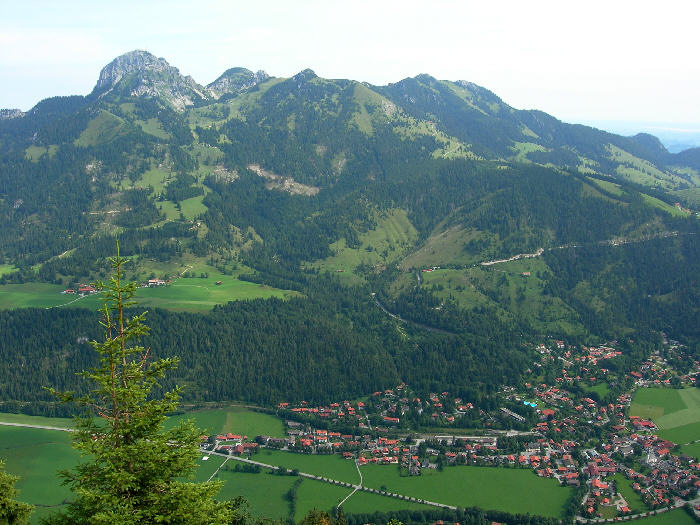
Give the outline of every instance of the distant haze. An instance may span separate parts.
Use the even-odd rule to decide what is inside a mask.
[[[696,104],[700,75],[700,62],[696,58],[699,5],[693,1],[671,0],[662,3],[639,0],[564,2],[559,0],[474,2],[455,0],[330,2],[326,0],[239,2],[204,0],[196,3],[177,0],[102,2],[71,0],[60,2],[28,0],[21,2],[3,2],[3,26],[0,39],[0,107],[26,110],[47,96],[90,93],[101,68],[115,57],[132,49],[145,49],[165,59],[201,84],[209,83],[230,67],[239,66],[287,77],[309,67],[325,78],[349,78],[381,85],[424,72],[441,79],[472,81],[495,92],[507,103],[519,109],[539,109],[567,122],[598,121],[700,122],[700,104]]]
[[[700,147],[700,123],[643,122],[618,121],[604,120],[597,120],[585,121],[580,121],[580,123],[600,129],[625,136],[631,136],[642,132],[651,134],[657,137],[671,153],[676,153],[683,150],[695,147]]]

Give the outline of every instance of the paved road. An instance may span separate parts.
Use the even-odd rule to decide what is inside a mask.
[[[0,425],[7,426],[22,427],[40,429],[52,430],[70,432],[74,432],[74,429],[39,425],[28,424],[18,423],[4,422],[0,422]]]
[[[440,503],[398,494],[399,493],[384,492],[377,489],[366,487],[362,485],[362,477],[360,473],[361,480],[359,484],[353,484],[346,482],[302,472],[299,472],[299,476],[306,478],[328,483],[355,489],[353,493],[358,490],[372,492],[381,495],[420,503],[431,506],[456,510],[457,507]],[[202,452],[211,455],[226,457],[230,459],[271,469],[276,469],[281,467],[256,461],[217,452],[203,450]]]
[[[644,513],[624,516],[612,519],[598,518],[587,518],[580,516],[576,516],[576,521],[580,523],[604,523],[612,521],[627,521],[639,519],[654,515],[653,512],[659,514],[682,507],[687,503],[682,500],[676,502],[670,507],[660,508],[655,511],[651,511]]]

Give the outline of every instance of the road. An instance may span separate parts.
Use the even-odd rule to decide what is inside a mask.
[[[644,236],[638,239],[630,239],[622,238],[575,244],[574,243],[548,248],[539,248],[535,253],[525,254],[519,254],[506,259],[492,260],[473,264],[472,266],[489,266],[526,258],[531,258],[540,257],[546,251],[560,250],[574,248],[582,248],[588,246],[605,246],[603,245],[616,246],[645,242],[653,239],[673,237],[680,235],[694,235],[694,232],[680,234],[676,231],[666,231]]]
[[[74,429],[68,428],[64,428],[49,426],[38,425],[18,423],[4,422],[0,422],[0,425],[7,426],[22,427],[38,429],[54,430],[59,431],[70,432],[74,432]]]
[[[411,324],[417,327],[433,332],[445,335],[458,335],[454,333],[446,330],[428,326],[423,324],[412,321],[407,320],[393,313],[388,310],[381,304],[377,298],[375,293],[373,293],[374,300],[378,307],[386,314],[392,318],[402,323],[407,324]]]
[[[576,516],[575,520],[579,523],[603,523],[615,521],[615,522],[622,521],[629,521],[650,516],[655,514],[659,514],[682,507],[687,503],[685,501],[681,500],[675,502],[671,507],[667,507],[639,514],[629,515],[613,519],[597,518],[587,518],[580,516]]]
[[[355,484],[302,472],[299,472],[299,476],[305,478],[332,484],[354,489],[351,494],[338,504],[344,503],[352,494],[359,490],[373,493],[389,497],[420,503],[431,506],[453,510],[457,510],[457,507],[437,502],[434,502],[390,492],[383,491],[364,486],[362,483],[362,476],[360,472],[360,483]],[[237,461],[271,469],[277,469],[281,467],[252,460],[216,452],[203,450],[202,452],[206,454],[224,457]],[[358,465],[358,472],[360,470]]]

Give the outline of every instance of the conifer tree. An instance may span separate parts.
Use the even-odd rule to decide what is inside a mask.
[[[17,491],[14,485],[18,479],[17,477],[9,474],[5,471],[5,462],[0,460],[0,525],[18,525],[26,523],[32,511],[32,506],[27,504],[16,501]]]
[[[71,392],[55,393],[63,402],[73,402],[84,409],[84,414],[75,418],[76,430],[72,446],[82,453],[84,460],[74,470],[61,473],[65,484],[70,486],[76,497],[65,512],[58,513],[44,521],[50,524],[108,524],[112,525],[161,524],[226,524],[238,520],[236,504],[219,502],[214,499],[221,485],[217,482],[193,483],[182,480],[195,469],[200,433],[191,421],[184,421],[171,428],[164,428],[166,414],[177,409],[180,392],[179,388],[155,396],[154,390],[160,388],[159,381],[179,363],[176,357],[152,359],[147,348],[139,345],[139,339],[148,333],[148,327],[144,324],[145,312],[129,318],[124,310],[135,305],[136,283],[125,283],[123,272],[124,259],[120,257],[118,243],[116,257],[110,258],[113,273],[107,283],[95,283],[103,295],[102,317],[103,341],[91,343],[99,355],[99,363],[95,368],[83,371],[80,375],[91,382],[91,388],[86,395],[78,396]]]

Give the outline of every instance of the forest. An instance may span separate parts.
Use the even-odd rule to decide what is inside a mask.
[[[178,354],[182,364],[169,381],[183,385],[188,403],[232,399],[270,405],[283,401],[352,398],[405,381],[421,393],[444,387],[486,407],[500,385],[517,383],[532,361],[527,345],[546,337],[564,337],[559,333],[543,333],[530,318],[498,299],[505,288],[490,290],[491,304],[474,304],[415,280],[420,267],[406,263],[410,255],[432,245],[433,264],[463,271],[484,261],[542,250],[541,297],[564,305],[581,329],[574,339],[580,344],[622,337],[652,343],[665,331],[698,352],[700,309],[698,212],[683,199],[698,187],[697,152],[672,155],[652,136],[622,137],[587,127],[565,124],[542,112],[514,110],[490,91],[469,83],[440,81],[424,74],[382,88],[352,81],[322,79],[308,69],[289,79],[255,78],[214,100],[202,98],[180,111],[158,96],[130,96],[130,86],[142,78],[161,81],[158,71],[135,71],[110,92],[46,99],[20,118],[0,121],[0,264],[13,269],[0,275],[0,286],[38,281],[64,285],[101,279],[117,238],[124,256],[157,264],[196,258],[242,279],[301,293],[297,298],[244,301],[218,305],[206,315],[155,309],[147,314],[152,330],[147,342],[158,356]],[[19,309],[0,312],[0,358],[11,365],[0,370],[2,408],[46,414],[56,410],[42,387],[73,388],[74,372],[91,365],[88,340],[95,337],[95,313],[79,309]],[[412,235],[399,246],[390,241],[382,254],[367,239],[385,234],[381,220],[392,213],[403,216]],[[318,270],[340,247],[361,252],[345,279]],[[294,193],[260,175],[255,166],[288,185],[304,185],[314,191]],[[446,245],[430,244],[454,231],[465,232]],[[374,298],[406,323],[387,316]]]

